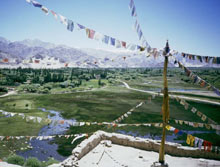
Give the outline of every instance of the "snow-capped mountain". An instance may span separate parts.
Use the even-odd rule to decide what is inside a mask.
[[[120,50],[116,51],[107,50],[99,49],[86,49],[74,48],[61,45],[57,45],[35,39],[36,40],[29,40],[18,41],[12,42],[0,36],[0,69],[5,67],[10,68],[22,67],[41,68],[50,68],[73,67],[78,67],[93,68],[97,67],[106,68],[124,68],[147,67],[163,67],[163,63],[164,59],[163,56],[160,56],[155,59],[153,56],[147,57],[145,53],[141,53],[137,51]],[[195,66],[193,62],[189,62],[180,56],[180,55],[176,57],[181,60],[187,66]],[[173,60],[170,60],[169,66],[174,67]],[[202,64],[202,66],[211,66],[206,64]]]

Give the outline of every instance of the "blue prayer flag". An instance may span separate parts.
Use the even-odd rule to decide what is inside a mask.
[[[77,24],[79,29],[85,29],[85,26],[78,24]]]
[[[140,40],[143,34],[141,30],[138,32],[139,37],[139,41]]]
[[[181,135],[183,134],[183,131],[179,130],[180,131],[176,134]]]
[[[134,16],[136,16],[136,11],[135,6],[133,6],[131,15]]]
[[[32,3],[35,7],[37,7],[41,8],[43,6],[41,4],[36,1],[33,0]]]
[[[132,8],[134,5],[134,4],[133,0],[130,0],[129,8],[132,9]]]
[[[74,24],[72,20],[68,20],[68,23],[67,28],[69,31],[73,31],[74,27]]]
[[[104,36],[102,40],[104,43],[108,44],[109,40],[109,36],[104,35]]]
[[[115,38],[112,38],[111,36],[110,42],[111,40],[111,45],[115,46]]]

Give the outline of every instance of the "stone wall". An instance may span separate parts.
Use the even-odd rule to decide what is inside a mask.
[[[62,162],[61,166],[68,167],[78,167],[78,163],[77,161],[79,160],[98,145],[102,140],[109,140],[114,144],[122,145],[123,146],[127,146],[143,150],[159,152],[160,145],[160,141],[129,136],[121,134],[113,133],[109,133],[102,131],[97,131],[91,136],[87,139],[86,139],[82,142],[72,151],[72,155],[69,158]],[[198,148],[190,147],[184,147],[179,144],[175,143],[166,142],[165,147],[165,153],[171,155],[182,157],[206,158],[220,160],[220,154],[213,153],[211,152],[207,152],[203,150],[199,150]]]

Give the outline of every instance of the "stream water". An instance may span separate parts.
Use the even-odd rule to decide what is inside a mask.
[[[29,143],[29,144],[32,148],[32,149],[25,151],[21,151],[15,152],[19,155],[24,157],[25,158],[31,157],[35,157],[42,161],[44,161],[48,160],[49,157],[52,157],[57,160],[61,161],[67,158],[61,155],[57,152],[58,145],[51,142],[54,139],[44,140],[40,140],[32,139]],[[60,112],[59,112],[52,110],[47,110],[43,108],[38,108],[44,112],[48,112],[49,113],[48,118],[52,120],[51,124],[48,125],[43,127],[38,134],[38,136],[49,136],[53,135],[64,134],[67,129],[68,131],[69,126],[70,125],[66,123],[62,124],[56,124],[53,122],[57,122],[60,120],[66,120],[61,116]],[[73,119],[71,120],[67,120],[70,121],[75,122],[75,120]]]

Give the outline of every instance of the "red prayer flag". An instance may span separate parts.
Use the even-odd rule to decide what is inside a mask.
[[[180,131],[177,129],[175,129],[174,132],[176,134]]]
[[[90,29],[86,29],[86,31],[88,38],[93,39],[95,34],[95,31]]]
[[[126,47],[126,42],[122,41],[121,40],[122,43],[122,45],[125,49]]]

